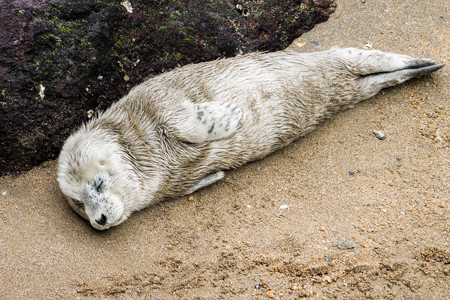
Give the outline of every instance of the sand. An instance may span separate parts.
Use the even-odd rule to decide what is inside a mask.
[[[401,299],[443,299],[450,294],[449,204],[450,184],[449,114],[450,85],[448,71],[450,48],[449,2],[443,1],[346,0],[337,0],[338,8],[329,21],[316,27],[296,41],[303,51],[323,50],[335,45],[365,47],[432,58],[448,65],[436,73],[388,90],[323,124],[313,133],[265,159],[228,172],[224,180],[194,194],[192,200],[182,197],[149,208],[136,214],[119,227],[100,233],[76,215],[62,198],[55,179],[56,161],[48,162],[20,176],[0,178],[0,299],[110,298],[185,299],[289,299],[303,297],[315,299]],[[384,131],[387,139],[379,140],[372,134],[373,129]]]

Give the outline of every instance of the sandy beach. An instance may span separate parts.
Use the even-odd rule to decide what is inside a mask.
[[[448,65],[436,73],[384,91],[353,109],[340,113],[306,137],[262,160],[228,172],[223,180],[194,194],[192,199],[180,197],[143,210],[118,227],[102,232],[97,231],[72,211],[59,190],[56,180],[56,161],[50,161],[20,176],[0,177],[0,299],[142,298],[150,299],[292,299],[304,297],[315,299],[443,299],[450,294],[450,111],[449,107],[450,91],[449,69],[450,47],[450,2],[443,1],[337,0],[337,9],[330,19],[299,38],[292,46],[306,52],[324,50],[333,46],[367,48],[431,58]],[[386,139],[378,140],[372,130],[380,130],[386,134]]]

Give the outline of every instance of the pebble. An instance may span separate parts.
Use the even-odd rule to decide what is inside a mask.
[[[316,41],[314,41],[312,42],[314,46],[318,46],[320,44]]]
[[[366,3],[366,0],[361,0],[361,3]]]
[[[38,93],[41,100],[43,100],[45,96],[45,88],[46,90],[45,85],[44,87],[41,83],[39,86],[39,93]]]
[[[330,245],[333,247],[335,247],[339,249],[343,249],[345,250],[352,249],[356,247],[355,243],[345,238],[339,237]]]
[[[269,298],[273,298],[274,296],[274,291],[273,290],[269,290],[267,293],[267,295]]]
[[[353,171],[348,171],[348,174],[352,176],[356,173]]]
[[[126,0],[122,2],[121,5],[124,6],[128,13],[132,13],[133,12],[133,8],[131,3],[129,2],[131,1]]]
[[[284,210],[289,208],[288,205],[284,204],[285,205],[281,205],[279,208],[280,210]]]
[[[7,191],[3,191],[5,192],[2,192],[2,196],[6,196],[7,195]]]
[[[235,8],[237,8],[235,9],[245,17],[247,17],[250,13],[248,9],[246,8],[241,4],[236,4]]]
[[[90,110],[88,110],[86,114],[87,114],[87,118],[89,119],[93,117],[95,113],[91,108]]]
[[[373,133],[379,140],[383,140],[387,137],[386,136],[382,131],[374,130],[373,129]]]

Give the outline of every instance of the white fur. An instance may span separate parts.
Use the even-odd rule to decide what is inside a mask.
[[[59,156],[58,181],[62,191],[75,211],[88,220],[94,228],[102,230],[122,223],[134,212],[166,198],[187,194],[223,178],[223,170],[234,168],[253,160],[260,159],[313,130],[320,122],[342,109],[348,108],[378,93],[381,89],[436,70],[443,66],[430,60],[372,50],[346,49],[334,48],[327,51],[312,53],[302,53],[291,51],[249,55],[183,67],[152,78],[133,88],[130,93],[68,138]]]

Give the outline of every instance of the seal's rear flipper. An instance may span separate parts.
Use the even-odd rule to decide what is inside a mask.
[[[422,65],[422,60],[419,60],[413,67],[395,71],[392,72],[376,73],[364,76],[357,79],[360,86],[360,94],[363,100],[367,99],[373,96],[378,93],[381,89],[400,84],[410,79],[422,76],[433,72],[442,68],[445,64],[438,64],[432,63],[425,66]]]
[[[364,76],[376,73],[381,73],[392,72],[407,69],[417,69],[429,66],[438,65],[438,63],[428,58],[422,58],[399,54],[379,51],[380,50],[363,50],[355,48],[333,48],[328,51],[334,51],[335,55],[343,60],[348,71],[357,76]]]

